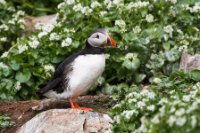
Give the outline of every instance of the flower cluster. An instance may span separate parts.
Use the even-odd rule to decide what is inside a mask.
[[[16,12],[13,11],[9,11],[12,13],[6,17],[10,18],[8,20],[4,18],[1,19],[5,20],[1,22],[0,25],[0,51],[1,51],[3,46],[4,48],[10,40],[11,41],[12,38],[15,38],[20,35],[19,34],[20,33],[25,30],[25,19],[24,21],[25,12],[24,12],[20,10]],[[6,4],[4,5],[6,8],[7,3],[5,1],[1,1],[0,3]],[[2,55],[1,56],[1,57],[5,57],[6,54]],[[9,9],[4,9],[7,10]],[[17,32],[18,34],[16,34]]]
[[[156,78],[153,80],[159,79],[160,81],[156,83],[156,86],[152,84],[143,88],[144,89],[138,88],[134,91],[126,95],[124,99],[119,103],[112,108],[111,114],[114,115],[113,119],[115,123],[114,126],[114,131],[125,132],[132,132],[136,133],[145,132],[151,132],[149,133],[159,132],[160,128],[164,127],[168,128],[163,131],[178,131],[195,132],[200,128],[198,124],[200,119],[198,118],[199,112],[200,102],[199,98],[200,86],[200,81],[193,85],[189,83],[185,82],[188,86],[184,86],[180,83],[174,84],[169,85],[170,79],[160,78]],[[177,90],[173,89],[167,91],[167,86],[171,88],[177,87]],[[125,125],[131,124],[132,126],[129,128],[121,125]],[[165,93],[160,92],[161,88],[166,90],[164,90]],[[168,82],[168,85],[164,86],[164,82]],[[176,75],[175,79],[181,75]],[[172,81],[174,79],[171,77]],[[140,123],[139,125],[136,123]]]

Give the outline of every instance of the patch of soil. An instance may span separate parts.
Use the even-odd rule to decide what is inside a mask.
[[[0,102],[0,114],[8,114],[10,115],[12,120],[16,122],[15,126],[3,129],[0,130],[1,133],[13,133],[26,122],[35,116],[36,114],[46,110],[53,109],[57,108],[58,109],[70,108],[70,103],[66,100],[56,100],[45,99],[43,100],[32,100],[28,101],[8,102]],[[80,106],[89,107],[94,109],[94,111],[102,113],[106,113],[115,103],[110,97],[105,95],[100,95],[102,96],[83,96],[79,97],[76,99]]]

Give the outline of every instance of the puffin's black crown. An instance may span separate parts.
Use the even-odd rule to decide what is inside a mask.
[[[95,33],[98,32],[105,34],[106,34],[106,30],[102,28],[98,29],[96,29],[91,32],[90,36]]]

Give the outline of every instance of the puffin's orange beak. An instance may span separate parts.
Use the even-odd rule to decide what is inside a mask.
[[[115,40],[111,37],[113,36],[109,36],[110,40],[110,47],[112,48],[116,48],[117,46]]]

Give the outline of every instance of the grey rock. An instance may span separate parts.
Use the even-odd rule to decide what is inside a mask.
[[[103,114],[95,112],[87,111],[72,109],[53,109],[41,113],[37,115],[20,127],[16,133],[77,133],[104,132],[109,132],[112,128],[111,124],[112,120],[111,119],[107,114]]]
[[[183,53],[181,59],[180,65],[180,69],[181,69],[185,72],[190,72],[191,70],[198,69],[200,70],[200,55],[198,54],[192,55],[186,54],[188,53]]]

